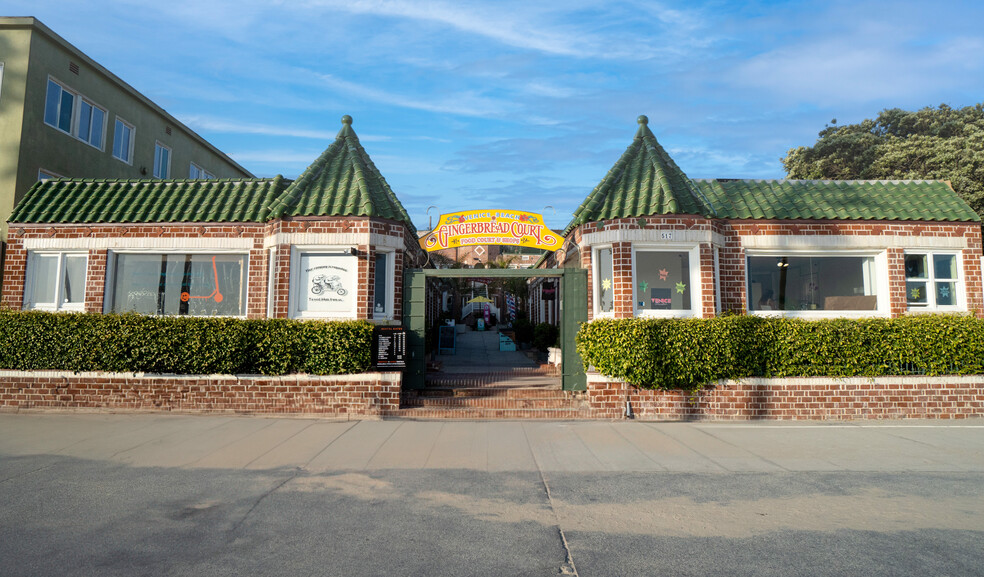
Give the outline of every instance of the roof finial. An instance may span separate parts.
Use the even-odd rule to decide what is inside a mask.
[[[343,115],[341,119],[342,124],[349,125],[353,124],[352,123],[352,117],[348,115]]]
[[[647,116],[643,115],[641,115],[637,118],[637,122],[641,125],[647,125],[649,120]]]

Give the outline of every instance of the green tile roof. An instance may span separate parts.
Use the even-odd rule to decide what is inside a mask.
[[[980,216],[943,181],[817,181],[795,180],[738,180],[717,179],[693,181],[703,194],[714,206],[718,217],[730,219],[776,219],[783,220],[806,219],[857,220],[948,221],[981,221]]]
[[[131,223],[168,222],[264,222],[269,219],[271,203],[282,194],[288,182],[280,176],[272,179],[184,180],[134,180],[58,179],[36,183],[18,204],[10,218],[10,223]]]
[[[613,167],[576,210],[572,220],[565,230],[565,234],[578,225],[588,222],[630,217],[660,214],[713,214],[713,209],[687,176],[675,163],[658,142],[648,126],[648,117],[640,116],[638,120],[640,126],[633,141]]]
[[[578,225],[588,222],[652,215],[687,214],[727,219],[757,219],[790,220],[801,219],[858,220],[957,221],[981,221],[980,217],[944,181],[823,181],[714,179],[708,180],[691,180],[677,166],[656,140],[645,116],[639,116],[639,130],[632,143],[601,182],[585,199],[564,231],[565,236]]]
[[[273,204],[273,217],[338,215],[365,216],[384,218],[404,222],[415,234],[416,230],[408,214],[386,181],[361,145],[351,125],[352,119],[347,115],[342,118],[343,126],[332,145],[293,182]]]

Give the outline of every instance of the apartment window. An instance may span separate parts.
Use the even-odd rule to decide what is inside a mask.
[[[907,254],[905,256],[906,289],[907,303],[910,310],[956,310],[959,305],[959,295],[960,285],[958,259],[955,253],[935,253]]]
[[[72,134],[73,126],[73,119],[76,97],[75,93],[64,88],[54,80],[49,78],[46,100],[44,122],[67,133]]]
[[[38,181],[44,181],[54,179],[63,178],[63,176],[57,174],[43,169],[39,169],[38,176]]]
[[[82,98],[79,104],[78,138],[101,150],[103,149],[103,135],[105,131],[105,124],[106,112],[97,106]]]
[[[594,285],[594,291],[595,311],[600,314],[613,313],[614,309],[614,273],[612,251],[612,247],[603,247],[595,250]]]
[[[352,248],[298,248],[292,252],[291,277],[291,316],[297,318],[355,318],[357,311],[358,274],[358,260]]]
[[[748,309],[753,312],[770,311],[827,311],[852,313],[866,311],[877,311],[879,307],[878,275],[875,256],[853,256],[775,255],[771,256],[749,256],[747,260],[748,296]]]
[[[157,141],[155,144],[154,169],[153,174],[155,178],[165,179],[169,178],[170,172],[170,161],[171,149]]]
[[[132,312],[155,315],[244,316],[246,312],[246,256],[241,254],[167,253],[118,253],[114,254],[109,311],[115,313]]]
[[[213,174],[200,167],[200,166],[194,163],[190,163],[189,178],[192,179],[214,179],[215,177]]]
[[[134,141],[134,126],[117,117],[115,123],[113,149],[113,156],[118,159],[128,164],[132,164]]]
[[[636,312],[642,316],[685,316],[693,314],[695,301],[694,294],[695,279],[699,279],[699,270],[695,269],[699,261],[698,248],[679,250],[652,249],[641,247],[635,249],[634,260],[634,290]]]
[[[49,78],[45,107],[44,122],[49,125],[65,132],[101,150],[103,149],[106,118],[107,114],[105,110],[77,93]]]
[[[49,310],[82,311],[84,308],[87,253],[31,252],[28,259],[25,308],[32,309]]]

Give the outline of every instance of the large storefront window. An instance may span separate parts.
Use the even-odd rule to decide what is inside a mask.
[[[614,276],[612,248],[602,248],[595,251],[596,261],[594,289],[596,306],[597,313],[612,313],[614,309]]]
[[[229,254],[125,254],[115,254],[110,312],[133,312],[146,314],[211,316],[244,316],[246,312],[246,256]]]
[[[45,310],[53,310],[82,311],[84,307],[87,256],[83,253],[31,253],[28,266],[28,277],[25,308]]]
[[[640,249],[635,252],[635,285],[634,289],[636,310],[644,314],[654,314],[653,311],[678,311],[674,314],[692,311],[692,290],[693,282],[691,270],[691,253],[687,251],[661,251]]]
[[[292,280],[294,305],[292,316],[299,318],[355,318],[357,313],[356,307],[358,291],[358,259],[347,250],[343,252],[295,251]]]
[[[750,311],[874,311],[878,309],[878,298],[875,260],[874,256],[749,256],[748,261],[748,305]]]
[[[905,254],[906,288],[907,304],[910,309],[917,310],[956,309],[958,304],[959,275],[956,254],[949,254],[929,253],[925,254]]]

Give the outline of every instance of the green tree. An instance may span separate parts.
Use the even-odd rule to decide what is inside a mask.
[[[898,109],[884,109],[875,120],[866,119],[857,124],[837,126],[835,120],[821,131],[815,146],[790,149],[782,160],[789,179],[928,179],[949,181],[954,190],[979,214],[984,215],[984,103],[957,109],[942,104],[938,107],[927,107],[914,112]]]

